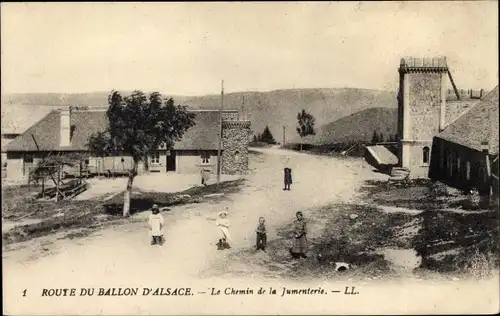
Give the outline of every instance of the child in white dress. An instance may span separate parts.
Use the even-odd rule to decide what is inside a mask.
[[[149,225],[150,231],[152,238],[151,245],[159,244],[163,244],[163,233],[164,219],[162,215],[161,215],[158,207],[155,203],[152,208],[152,214],[150,214],[149,219]]]
[[[228,229],[230,225],[230,221],[227,217],[228,213],[226,210],[218,213],[217,217],[216,224],[219,229],[220,233],[220,236],[219,241],[217,245],[218,246],[218,250],[222,250],[230,248],[229,242],[231,241],[231,237]]]

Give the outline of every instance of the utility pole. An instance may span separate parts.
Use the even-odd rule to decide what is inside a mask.
[[[217,160],[217,185],[221,184],[220,183],[221,165],[221,159],[222,139],[222,123],[223,105],[224,89],[223,84],[224,86],[224,82],[222,79],[221,84],[221,93],[220,114],[220,119],[219,124],[220,122],[219,139],[218,147]]]
[[[242,99],[242,103],[239,118],[240,116],[240,120],[244,120],[244,114],[243,116],[244,110],[244,105],[245,99],[243,94]]]
[[[282,145],[285,145],[286,139],[286,126],[283,126],[283,132],[282,141]]]

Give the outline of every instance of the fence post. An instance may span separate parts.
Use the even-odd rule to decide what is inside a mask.
[[[60,180],[60,169],[58,166],[57,174],[56,191],[56,202],[60,201],[59,200],[59,196]]]

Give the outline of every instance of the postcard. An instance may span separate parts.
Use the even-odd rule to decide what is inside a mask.
[[[494,1],[370,2],[42,3],[1,3],[1,114],[3,312],[7,315],[321,315],[468,314],[499,312],[499,197],[498,3]]]

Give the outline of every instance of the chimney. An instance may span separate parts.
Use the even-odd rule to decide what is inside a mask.
[[[70,107],[62,109],[61,108],[60,115],[60,147],[70,147],[71,145],[71,112],[72,110],[71,105]]]
[[[481,141],[481,148],[482,152],[488,154],[489,152],[489,143],[487,141],[483,141],[482,143]]]

